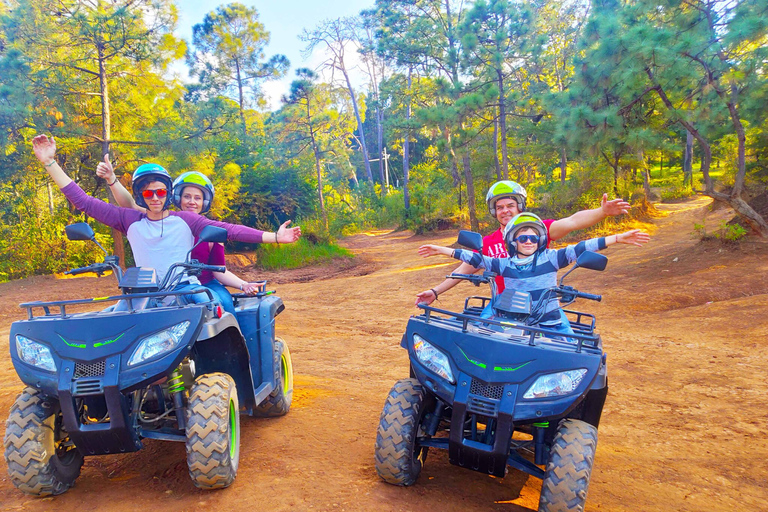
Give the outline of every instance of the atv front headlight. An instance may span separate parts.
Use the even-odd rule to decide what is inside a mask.
[[[420,362],[430,370],[451,383],[455,383],[448,357],[443,353],[417,334],[413,334],[413,346],[416,357]]]
[[[587,369],[577,369],[540,376],[526,392],[522,398],[527,399],[554,397],[567,395],[575,391],[587,373]]]
[[[56,365],[51,352],[49,348],[42,344],[18,334],[16,336],[16,348],[19,358],[26,363],[41,369],[52,372],[56,372]]]
[[[143,338],[126,365],[131,366],[140,364],[148,360],[171,351],[178,347],[190,325],[190,321],[185,321],[171,327]]]

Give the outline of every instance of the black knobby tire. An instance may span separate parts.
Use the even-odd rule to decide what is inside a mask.
[[[16,399],[10,411],[4,438],[4,453],[9,475],[14,485],[27,494],[39,496],[59,495],[73,486],[83,466],[83,455],[72,445],[65,445],[66,434],[61,427],[61,417],[57,399],[46,396],[34,388],[27,387]]]
[[[187,461],[190,476],[196,486],[202,489],[215,489],[228,487],[235,479],[239,463],[240,449],[240,426],[239,405],[235,382],[229,375],[221,373],[212,373],[199,376],[190,390],[187,411],[186,441]]]
[[[398,380],[390,391],[381,414],[375,446],[375,465],[378,475],[387,483],[403,486],[413,485],[419,477],[429,448],[417,446],[417,438],[424,435],[421,426],[427,402],[427,393],[416,378]]]
[[[262,403],[258,405],[254,411],[254,415],[260,417],[276,417],[285,415],[289,412],[292,400],[293,390],[293,375],[291,355],[286,342],[280,338],[275,339],[273,353],[273,366],[275,375],[276,387],[272,392]]]
[[[539,508],[539,512],[582,512],[585,505],[597,443],[597,428],[583,421],[572,419],[565,419],[560,423],[550,451],[550,456],[542,486]]]

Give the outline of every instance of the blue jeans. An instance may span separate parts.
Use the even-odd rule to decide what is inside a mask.
[[[215,279],[203,285],[212,291],[215,300],[220,303],[223,309],[227,312],[236,315],[232,297],[227,288]]]
[[[183,295],[183,297],[187,303],[194,303],[192,304],[200,303],[209,302],[209,298],[207,294],[203,292],[199,292],[201,293],[187,294]],[[202,285],[186,283],[182,283],[174,287],[173,291],[181,291],[189,289],[189,290],[198,288]]]

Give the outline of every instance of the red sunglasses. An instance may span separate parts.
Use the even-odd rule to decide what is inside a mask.
[[[155,195],[159,198],[162,199],[166,197],[168,192],[164,187],[159,189],[151,190],[145,190],[141,193],[144,198],[148,199]]]

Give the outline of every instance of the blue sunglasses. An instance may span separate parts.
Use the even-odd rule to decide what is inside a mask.
[[[540,237],[537,235],[521,235],[516,238],[515,237],[515,242],[525,243],[529,242],[533,243],[538,244]]]

